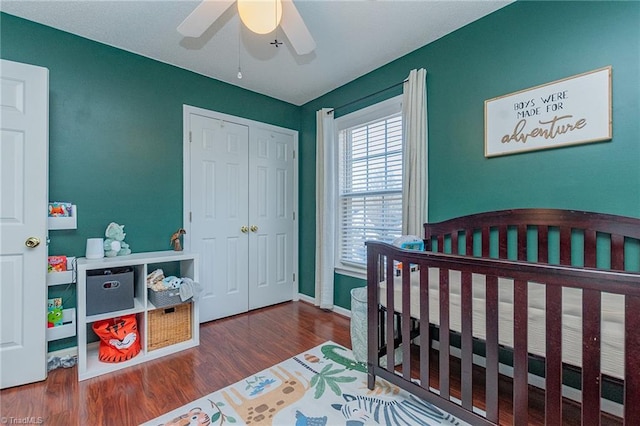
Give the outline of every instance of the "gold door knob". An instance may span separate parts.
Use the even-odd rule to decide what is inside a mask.
[[[25,246],[29,248],[33,248],[37,247],[40,243],[40,239],[36,237],[29,237],[25,242]]]
[[[248,231],[249,230],[247,226],[242,226],[240,229],[242,233],[247,233]]]
[[[258,226],[254,225],[253,224],[250,228],[251,231],[255,233],[256,232],[258,231]]]

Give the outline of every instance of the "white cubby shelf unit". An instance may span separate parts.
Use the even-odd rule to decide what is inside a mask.
[[[157,252],[136,253],[125,256],[120,256],[98,259],[78,258],[77,263],[77,285],[78,307],[77,313],[78,331],[78,377],[80,381],[135,365],[199,345],[199,319],[198,304],[194,300],[185,303],[192,303],[190,322],[191,336],[186,340],[153,350],[149,350],[149,343],[147,337],[149,333],[149,313],[157,309],[162,309],[168,307],[157,308],[147,298],[146,277],[150,271],[150,265],[177,263],[182,277],[188,277],[197,282],[198,278],[198,257],[195,253],[172,251],[159,251]],[[120,267],[132,267],[134,272],[134,308],[87,316],[86,312],[87,290],[87,271],[98,270]],[[101,320],[115,318],[135,313],[141,348],[140,353],[127,361],[115,363],[105,363],[98,359],[99,341],[89,343],[87,339],[93,322]]]

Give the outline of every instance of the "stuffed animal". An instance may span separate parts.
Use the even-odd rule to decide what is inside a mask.
[[[166,289],[176,289],[180,288],[182,281],[183,280],[175,276],[170,276],[163,279],[163,283]]]
[[[112,221],[108,226],[105,231],[104,249],[106,257],[111,257],[127,255],[131,253],[131,251],[128,244],[123,241],[126,235],[123,230],[125,225],[120,225]]]
[[[166,290],[163,281],[165,277],[162,269],[157,269],[147,275],[146,282],[147,287],[155,291],[161,291]]]

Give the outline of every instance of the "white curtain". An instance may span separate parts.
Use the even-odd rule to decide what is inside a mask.
[[[315,274],[315,304],[324,309],[332,309],[334,304],[334,269],[335,247],[336,207],[337,175],[336,158],[335,130],[333,109],[324,108],[316,112],[316,251]]]
[[[402,234],[422,236],[423,232],[423,224],[427,219],[427,203],[428,197],[427,190],[428,163],[427,122],[426,83],[426,69],[410,70],[409,79],[404,83],[402,108],[403,118],[403,191],[402,222]]]

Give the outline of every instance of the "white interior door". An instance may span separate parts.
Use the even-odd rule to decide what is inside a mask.
[[[191,133],[190,154],[190,200],[191,222],[185,240],[189,249],[200,254],[200,282],[204,289],[200,302],[200,323],[248,311],[248,270],[246,261],[248,256],[248,230],[242,232],[247,223],[248,199],[247,195],[248,163],[248,127],[197,114],[189,114],[189,124]]]
[[[1,179],[0,230],[1,237],[0,262],[0,389],[46,379],[46,306],[47,298],[46,275],[47,253],[46,239],[47,228],[48,177],[48,70],[44,68],[2,60],[0,64],[1,97],[0,126],[0,175]],[[34,247],[30,248],[25,244],[29,238]]]
[[[249,219],[250,231],[249,254],[249,310],[278,303],[292,299],[294,284],[294,157],[294,139],[292,135],[259,128],[252,128],[250,133],[249,156]]]

